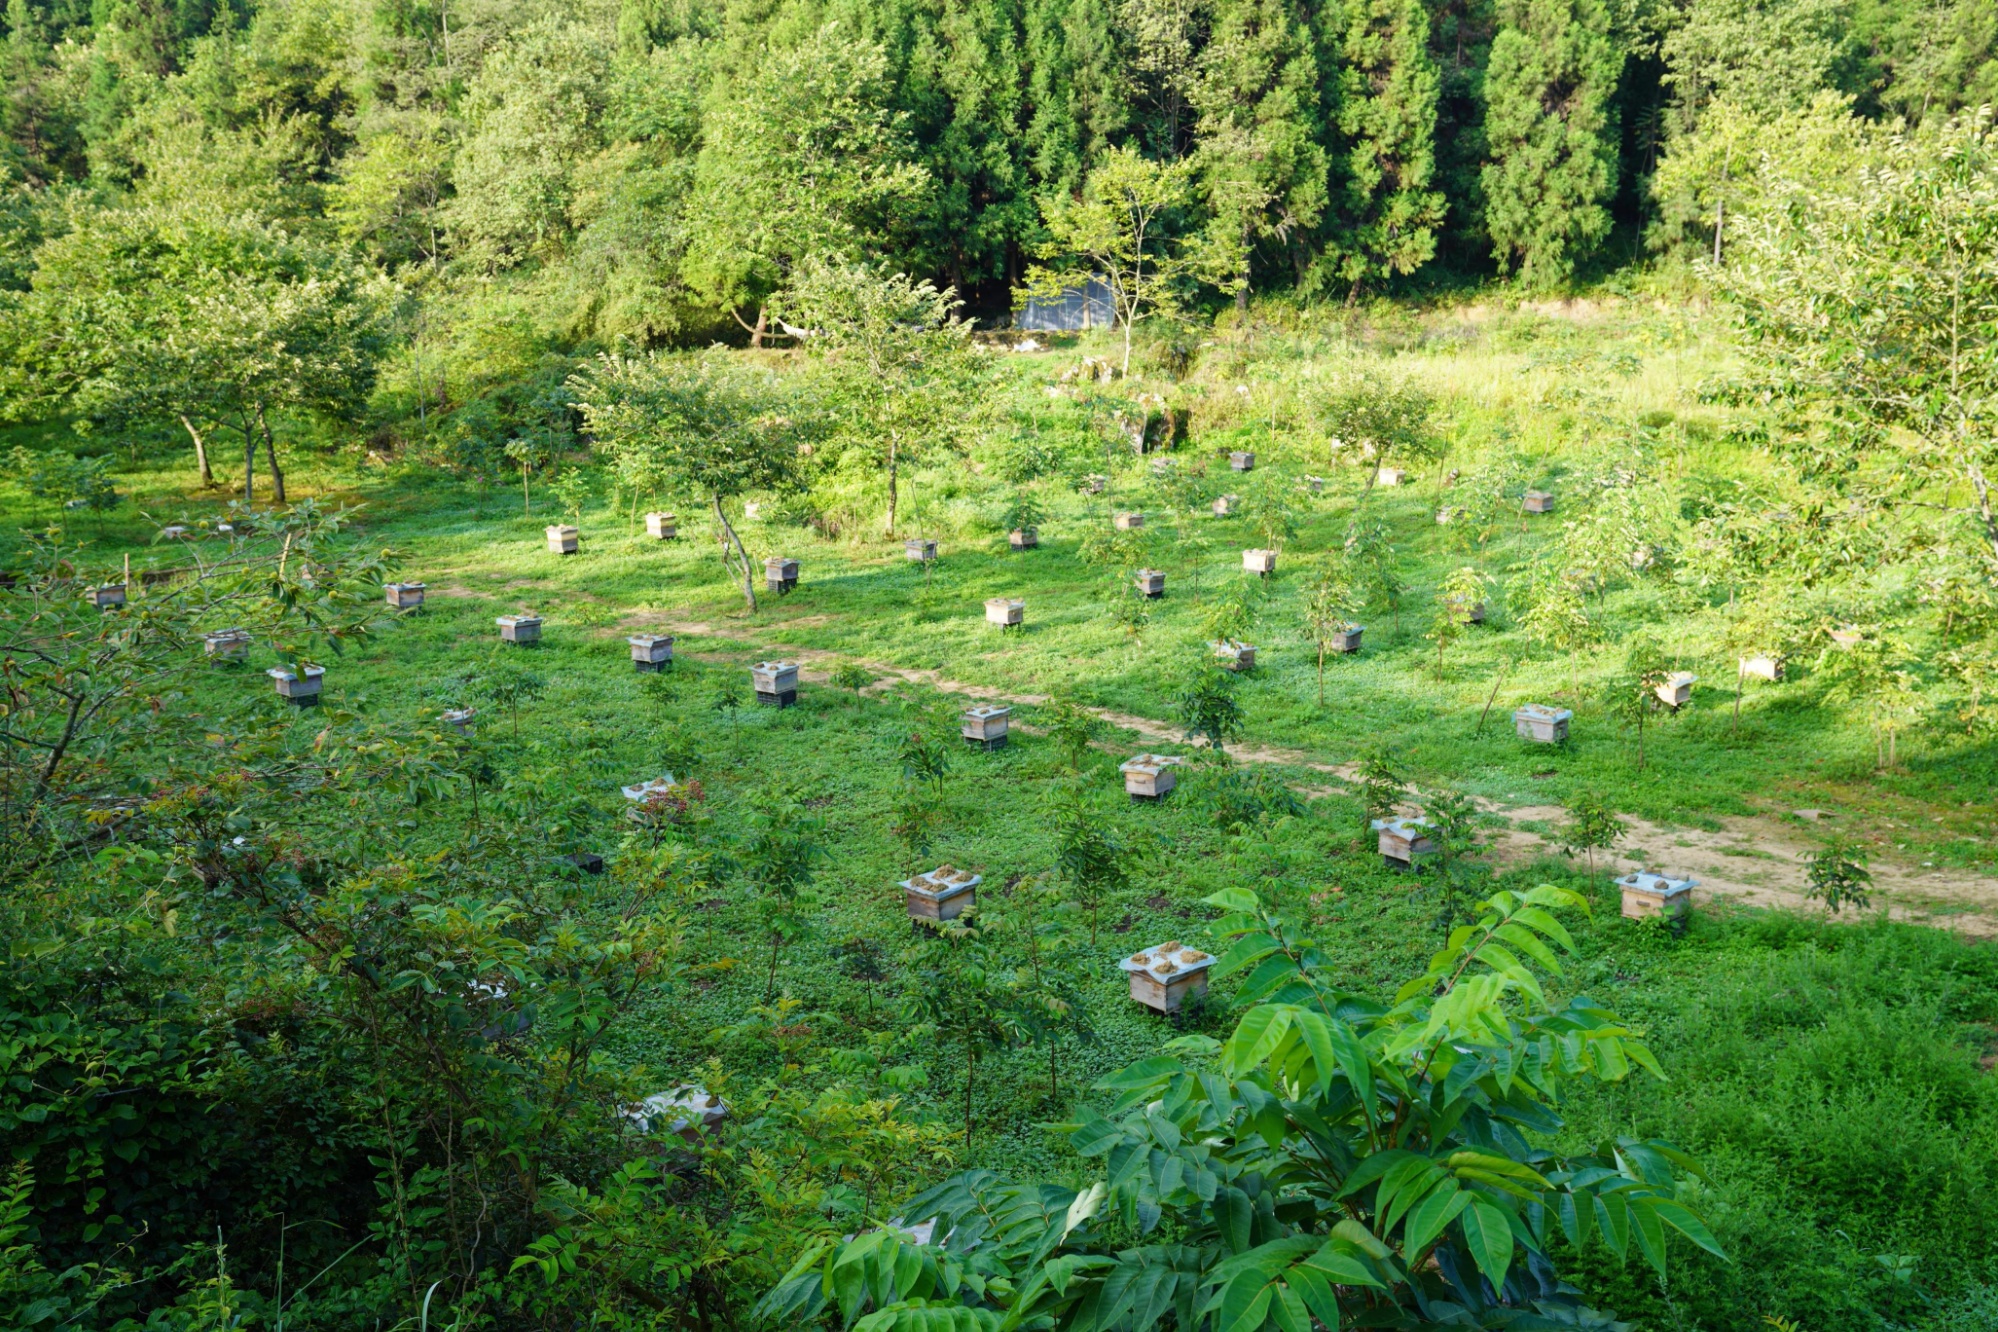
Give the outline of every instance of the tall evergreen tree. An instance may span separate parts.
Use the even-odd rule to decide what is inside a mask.
[[[1129,89],[1113,36],[1109,0],[1026,0],[1024,12],[1028,88],[1025,116],[1025,158],[1034,181],[1047,191],[1073,194],[1080,189],[1085,176],[1130,118]]]
[[[1440,77],[1436,135],[1436,182],[1445,199],[1447,214],[1439,240],[1441,260],[1455,266],[1482,265],[1490,249],[1484,226],[1484,198],[1481,172],[1487,155],[1484,85],[1492,40],[1497,23],[1496,0],[1437,0],[1433,7],[1430,49]]]
[[[1610,36],[1610,17],[1602,0],[1505,0],[1486,78],[1488,139],[1491,157],[1482,174],[1494,257],[1503,271],[1516,268],[1527,282],[1542,286],[1567,278],[1607,235],[1612,221],[1605,205],[1615,191],[1620,140],[1611,105],[1625,56]]]
[[[1340,35],[1339,180],[1330,236],[1307,284],[1323,288],[1344,282],[1349,304],[1365,282],[1414,271],[1434,256],[1444,197],[1434,188],[1438,73],[1428,48],[1430,20],[1420,0],[1353,0]]]
[[[1239,302],[1246,303],[1254,248],[1267,240],[1289,247],[1318,224],[1327,206],[1329,160],[1320,142],[1317,65],[1307,25],[1286,0],[1224,0],[1216,7],[1210,41],[1202,56],[1193,95],[1198,114],[1196,161],[1210,214],[1209,241],[1220,269],[1237,275],[1231,285]]]

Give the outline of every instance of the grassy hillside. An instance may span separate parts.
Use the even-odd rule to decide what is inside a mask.
[[[1048,1128],[1092,1100],[1087,1084],[1185,1030],[1225,1031],[1231,986],[1172,1024],[1130,1004],[1114,958],[1172,937],[1204,943],[1210,892],[1247,882],[1313,928],[1353,989],[1386,994],[1433,950],[1450,911],[1442,876],[1388,873],[1361,834],[1360,804],[1325,773],[1286,761],[1260,767],[1305,792],[1302,811],[1243,820],[1242,801],[1270,798],[1223,765],[1197,764],[1165,804],[1128,805],[1114,763],[1157,742],[1111,727],[1080,773],[1104,823],[1130,851],[1131,881],[1098,915],[1035,894],[1054,861],[1051,809],[1063,766],[1031,706],[1011,747],[988,755],[956,748],[957,695],[885,675],[888,667],[1167,722],[1219,604],[1243,601],[1259,666],[1238,685],[1247,741],[1333,765],[1384,748],[1422,785],[1448,782],[1503,804],[1544,805],[1597,791],[1622,810],[1695,829],[1724,816],[1821,806],[1891,856],[1988,867],[1992,749],[1940,724],[1901,737],[1899,766],[1880,773],[1866,728],[1826,702],[1811,672],[1747,689],[1736,721],[1729,590],[1680,557],[1704,503],[1794,503],[1781,468],[1698,389],[1728,368],[1698,315],[1621,304],[1551,317],[1473,311],[1377,323],[1358,333],[1219,333],[1169,395],[1191,423],[1168,471],[1115,446],[1065,373],[1089,347],[1005,354],[990,416],[966,458],[936,456],[915,469],[906,530],[937,538],[942,559],[925,570],[880,536],[877,479],[833,475],[811,496],[766,496],[742,530],[751,554],[798,558],[800,587],[746,615],[696,501],[679,496],[680,539],[654,543],[604,497],[583,507],[581,555],[547,554],[540,529],[559,517],[541,487],[528,514],[517,484],[449,478],[409,460],[363,465],[335,447],[293,463],[293,495],[360,505],[356,532],[429,586],[428,603],[328,665],[325,711],[291,714],[269,695],[270,651],[198,675],[192,701],[225,745],[268,733],[296,752],[357,716],[416,734],[445,706],[481,708],[471,749],[491,770],[488,818],[514,820],[541,849],[522,870],[589,910],[592,882],[547,867],[570,851],[636,855],[619,787],[669,769],[701,780],[713,833],[738,840],[772,798],[791,797],[824,821],[825,861],[775,975],[755,894],[733,879],[686,897],[687,962],[620,1027],[609,1053],[663,1084],[696,1075],[746,1109],[838,1086],[905,1101],[926,1127],[906,1177],[931,1178],[957,1163],[1073,1180],[1084,1166]],[[1603,999],[1647,1032],[1671,1082],[1629,1081],[1571,1106],[1577,1143],[1634,1131],[1674,1139],[1707,1162],[1707,1213],[1733,1262],[1676,1252],[1669,1286],[1596,1252],[1576,1256],[1591,1297],[1649,1328],[1743,1329],[1779,1315],[1812,1332],[1989,1326],[1998,1274],[1998,1087],[1988,1073],[1998,964],[1988,947],[1885,920],[1850,926],[1706,903],[1684,934],[1628,920],[1572,860],[1469,867],[1467,890],[1559,880],[1596,896],[1565,986]],[[942,861],[983,873],[982,907],[996,927],[1059,924],[1050,959],[1077,977],[1084,1029],[1054,1048],[992,1053],[972,1089],[970,1141],[962,1134],[965,1056],[950,1034],[896,1017],[897,997],[933,960],[905,922],[897,880]],[[1331,443],[1300,404],[1341,377],[1404,376],[1435,394],[1448,456],[1389,489]],[[1530,567],[1553,543],[1607,540],[1616,512],[1660,552],[1588,598],[1601,642],[1568,655],[1537,644],[1523,621]],[[162,523],[216,518],[228,497],[192,491],[186,460],[120,469],[121,508],[68,520],[81,567],[169,565],[185,555],[152,537]],[[1405,597],[1367,610],[1364,651],[1328,662],[1322,707],[1302,612],[1316,571],[1359,521],[1391,533]],[[315,825],[363,827],[386,857],[440,856],[471,834],[469,802],[390,804],[300,809]],[[1689,708],[1648,722],[1642,752],[1599,699],[1637,637],[1701,679]],[[809,682],[790,711],[748,706],[746,663],[787,647],[863,663],[880,682],[861,696]],[[1144,510],[1168,596],[1120,619],[1122,565],[1084,556],[1120,510]],[[900,749],[911,731],[950,738],[942,816],[920,852],[899,829],[909,786]],[[1213,517],[1211,499],[1225,492],[1296,507],[1273,580],[1244,575],[1239,551],[1264,544],[1252,514]],[[1491,579],[1488,620],[1439,650],[1428,637],[1443,580],[1467,565]],[[1574,741],[1558,751],[1519,744],[1506,718],[1528,699],[1575,708]],[[766,1181],[833,1230],[856,1222],[854,1198],[777,1174]],[[653,627],[677,633],[675,670],[657,678],[632,672],[622,636]],[[1010,552],[1000,514],[1019,490],[1041,500],[1040,549]],[[520,668],[546,688],[514,717],[481,692],[497,672]],[[492,618],[530,608],[547,619],[539,648],[500,646]],[[1005,635],[982,620],[985,597],[1024,597],[1026,629]],[[2,495],[10,527],[64,516],[17,491]],[[1513,500],[1524,485],[1556,493],[1554,513],[1528,517]],[[1219,450],[1255,450],[1254,472],[1230,475]],[[1799,614],[1838,619],[1843,589]]]

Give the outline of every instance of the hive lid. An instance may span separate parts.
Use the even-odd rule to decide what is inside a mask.
[[[1152,754],[1139,754],[1119,766],[1119,771],[1126,773],[1137,771],[1146,772],[1156,772],[1167,766],[1181,765],[1186,761],[1181,757]]]
[[[1537,720],[1556,721],[1572,720],[1573,715],[1572,710],[1555,708],[1546,705],[1534,703],[1523,705],[1514,712],[1515,721],[1522,718]]]
[[[497,617],[495,623],[502,626],[517,626],[531,624],[537,625],[542,622],[541,617],[532,613],[517,615],[506,615]]]
[[[1143,973],[1160,980],[1189,975],[1209,969],[1216,960],[1212,955],[1177,941],[1169,941],[1119,960],[1119,968],[1127,972]]]
[[[982,881],[983,876],[946,864],[925,873],[915,875],[899,884],[906,890],[936,900],[945,900],[976,888]]]
[[[417,591],[426,590],[427,585],[422,582],[397,582],[386,585],[398,591]]]
[[[1390,831],[1412,836],[1421,835],[1433,830],[1434,824],[1425,817],[1396,817],[1387,819],[1372,819],[1370,825],[1373,831]]]
[[[672,635],[654,634],[640,634],[627,637],[627,643],[632,646],[649,647],[661,642],[671,643],[675,640]]]
[[[670,1090],[656,1093],[624,1111],[624,1116],[637,1124],[642,1132],[654,1132],[662,1129],[678,1134],[692,1126],[707,1128],[724,1120],[729,1113],[727,1104],[719,1097],[696,1085],[684,1084]]]
[[[762,672],[775,672],[793,671],[797,670],[797,663],[790,661],[765,661],[756,663],[752,666],[752,670]]]
[[[1614,880],[1619,887],[1669,897],[1690,891],[1699,882],[1694,879],[1673,879],[1663,875],[1645,871],[1637,871]]]
[[[655,795],[667,793],[678,788],[679,784],[674,775],[669,772],[662,777],[651,779],[622,787],[622,792],[626,799],[636,803],[644,801]]]
[[[1010,706],[991,704],[980,704],[967,709],[964,715],[967,719],[978,719],[982,720],[1000,717],[1010,716]]]

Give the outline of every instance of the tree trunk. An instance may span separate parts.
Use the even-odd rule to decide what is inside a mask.
[[[712,495],[712,505],[718,527],[718,538],[721,543],[725,569],[740,579],[748,610],[753,613],[758,609],[748,557],[737,534],[729,523],[723,509],[721,495],[717,492]]]
[[[898,497],[899,460],[898,440],[891,434],[888,464],[888,501],[886,517],[886,535],[891,540],[895,537],[896,528]]]
[[[286,495],[284,479],[278,463],[273,436],[268,426],[263,408],[259,406],[257,413],[258,423],[264,439],[268,466],[272,478],[274,502],[281,504],[286,502]]]
[[[192,439],[196,455],[201,482],[204,487],[213,486],[214,480],[203,438],[186,415],[182,414],[179,418]]]
[[[254,505],[254,471],[256,440],[246,421],[242,426],[245,446],[244,506],[248,508]]]

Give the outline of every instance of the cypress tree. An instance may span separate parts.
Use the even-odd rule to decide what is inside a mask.
[[[1084,176],[1130,119],[1128,84],[1113,42],[1109,0],[1026,0],[1024,18],[1026,38],[1027,88],[1025,159],[1035,183],[1046,190],[1072,194],[1080,190]]]
[[[1209,248],[1240,302],[1246,303],[1252,254],[1259,243],[1273,240],[1293,250],[1320,221],[1327,205],[1329,159],[1320,142],[1319,76],[1309,29],[1286,0],[1224,0],[1216,7],[1209,44],[1202,54],[1192,97],[1198,113],[1195,157],[1210,213]]]
[[[1429,21],[1421,0],[1351,0],[1341,37],[1336,204],[1326,245],[1306,283],[1322,289],[1343,282],[1349,304],[1367,280],[1410,273],[1433,257],[1444,208],[1442,195],[1434,189],[1438,72],[1428,49]]]
[[[1565,280],[1607,235],[1612,221],[1606,205],[1617,182],[1619,136],[1612,102],[1625,54],[1611,38],[1609,13],[1601,0],[1502,0],[1500,29],[1494,38],[1486,81],[1486,125],[1490,158],[1481,175],[1487,199],[1486,223],[1500,271],[1517,270],[1528,283],[1545,286]]]

